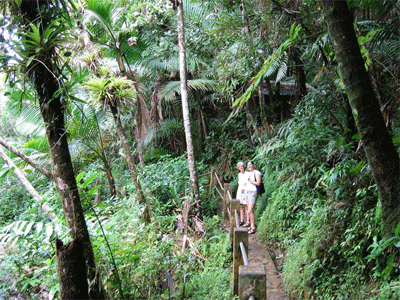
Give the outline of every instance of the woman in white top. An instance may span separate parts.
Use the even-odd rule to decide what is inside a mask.
[[[252,234],[256,232],[255,221],[254,206],[256,201],[257,195],[257,188],[261,183],[261,173],[257,170],[255,170],[253,161],[248,161],[247,166],[249,170],[248,175],[248,182],[246,190],[247,206],[247,224],[243,225],[246,227],[249,227],[248,234]]]
[[[238,177],[238,187],[236,197],[237,200],[240,200],[240,226],[244,224],[244,216],[247,215],[247,209],[246,192],[246,188],[248,181],[248,175],[246,171],[245,170],[245,164],[242,162],[238,162],[237,165],[237,169],[239,170]]]

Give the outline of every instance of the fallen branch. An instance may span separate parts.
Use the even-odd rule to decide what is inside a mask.
[[[45,169],[36,163],[31,159],[25,155],[17,149],[11,145],[8,144],[4,139],[0,137],[0,144],[6,148],[8,150],[19,157],[24,161],[34,168],[34,169],[38,171],[50,179],[54,181],[55,179],[53,174],[49,171]]]
[[[47,202],[43,202],[43,199],[32,185],[27,179],[23,171],[20,170],[7,155],[3,150],[0,146],[0,157],[3,159],[10,169],[13,169],[13,172],[26,189],[30,194],[32,198],[36,200],[44,212],[46,212],[51,221],[57,219],[56,215],[52,212],[52,210],[48,204]]]

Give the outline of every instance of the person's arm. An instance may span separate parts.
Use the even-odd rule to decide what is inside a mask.
[[[260,172],[256,172],[255,170],[255,181],[254,178],[250,178],[250,181],[249,182],[254,185],[259,186],[261,183],[261,176]]]
[[[258,170],[256,173],[256,184],[258,187],[261,183],[262,177],[261,179],[261,174]]]

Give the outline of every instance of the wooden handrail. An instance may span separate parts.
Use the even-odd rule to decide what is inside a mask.
[[[224,188],[221,182],[218,177],[219,176],[215,176],[222,190],[224,190]]]
[[[222,199],[224,198],[220,191],[217,189],[216,190]]]

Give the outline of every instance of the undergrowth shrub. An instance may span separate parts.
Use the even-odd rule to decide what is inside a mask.
[[[182,201],[190,189],[190,176],[188,166],[187,155],[183,155],[179,157],[174,158],[169,155],[165,155],[156,162],[146,166],[142,173],[142,187],[150,192],[154,198],[153,204],[157,215],[171,215],[176,208],[181,208]],[[209,198],[208,190],[209,176],[199,176],[210,171],[206,165],[200,162],[196,165],[198,176],[199,191],[202,199],[202,213],[206,216],[211,216],[216,213],[218,197],[213,197]]]
[[[375,294],[382,298],[384,294],[389,294],[377,283],[384,280],[384,275],[389,272],[392,279],[398,278],[398,269],[389,266],[395,266],[392,254],[397,253],[395,238],[390,246],[379,240],[380,232],[381,209],[370,168],[366,165],[364,153],[354,152],[353,141],[347,140],[345,113],[337,113],[334,123],[321,112],[328,107],[306,104],[311,98],[306,98],[289,121],[277,128],[276,136],[261,148],[256,158],[265,160],[263,172],[270,175],[264,179],[268,200],[259,222],[259,237],[279,245],[286,252],[283,266],[285,285],[289,295],[297,299],[366,299],[372,297],[374,290],[383,289]],[[269,179],[276,181],[276,186],[269,183]],[[332,112],[338,112],[336,107]]]
[[[186,279],[186,283],[184,283],[185,299],[219,299],[223,300],[238,299],[232,296],[231,288],[232,286],[232,274],[231,270],[232,258],[231,246],[228,232],[223,232],[220,228],[222,221],[218,216],[214,216],[211,218],[205,218],[205,229],[206,233],[202,240],[200,248],[202,253],[206,259],[202,264],[199,271],[191,274]]]
[[[51,222],[44,220],[40,222],[24,220],[13,222],[2,228],[0,235],[0,244],[2,255],[0,261],[0,278],[14,284],[9,285],[6,289],[2,289],[1,293],[5,294],[13,292],[17,290],[19,294],[32,299],[48,298],[54,299],[59,289],[56,271],[56,262],[54,258],[54,239],[56,235],[62,236],[68,232],[64,226],[57,221]]]
[[[154,222],[147,224],[140,223],[141,208],[132,199],[128,198],[114,203],[113,207],[103,206],[97,208],[99,215],[103,216],[99,222],[87,220],[91,234],[93,245],[101,272],[104,276],[103,281],[108,295],[112,298],[122,298],[121,293],[128,299],[168,299],[179,298],[185,295],[185,299],[198,299],[198,295],[202,294],[209,298],[214,298],[209,289],[209,285],[193,290],[193,278],[204,276],[211,280],[211,275],[219,280],[221,286],[226,286],[227,290],[218,291],[222,295],[226,295],[231,283],[229,273],[223,270],[231,265],[229,235],[219,229],[221,221],[217,216],[204,219],[206,232],[201,241],[189,236],[191,246],[183,250],[183,236],[178,235],[175,231],[175,216],[154,215]]]
[[[19,215],[27,209],[32,201],[29,195],[24,188],[23,188],[16,178],[8,178],[7,182],[3,182],[0,189],[1,194],[0,201],[0,227],[10,223],[18,218]]]

